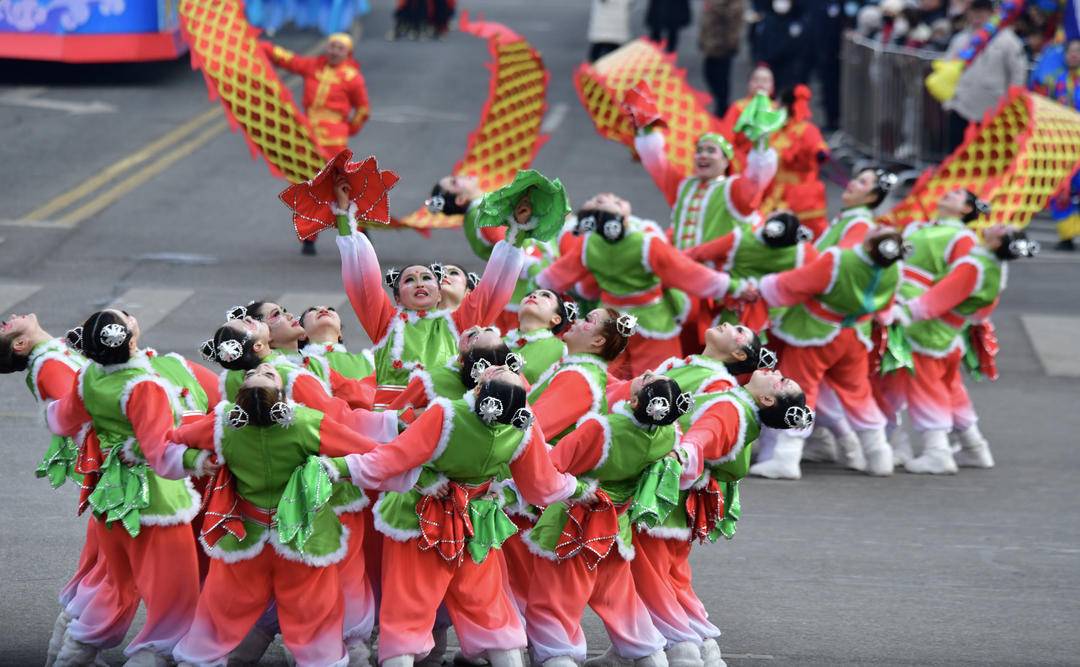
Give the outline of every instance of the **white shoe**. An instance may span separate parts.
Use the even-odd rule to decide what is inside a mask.
[[[701,652],[705,667],[727,667],[726,663],[721,656],[721,650],[716,640],[712,638],[704,640],[701,648]]]
[[[432,634],[434,642],[433,649],[423,658],[417,661],[416,664],[423,667],[439,667],[443,662],[448,643],[448,628],[444,627],[434,629]]]
[[[257,665],[262,658],[270,644],[274,640],[274,636],[255,625],[248,633],[237,647],[229,654],[228,659],[230,663],[234,662],[244,664]]]
[[[958,438],[960,442],[960,450],[954,454],[954,460],[959,467],[994,468],[994,460],[988,443],[979,430],[977,425],[973,425],[958,434]]]
[[[648,656],[634,660],[633,661],[634,667],[668,667],[668,663],[666,655],[664,651],[660,650]]]
[[[748,471],[751,475],[773,479],[784,479],[797,480],[801,478],[800,461],[804,442],[802,438],[791,435],[785,431],[781,431],[778,435],[772,458],[752,465]]]
[[[634,667],[635,663],[633,659],[624,658],[618,655],[612,646],[609,646],[607,650],[601,655],[594,658],[588,659],[583,663],[584,667]]]
[[[801,457],[801,461],[830,463],[837,461],[836,439],[833,433],[829,429],[816,425],[810,436],[806,439]]]
[[[665,651],[669,667],[704,667],[704,663],[699,645],[689,641],[682,641],[674,644]]]
[[[568,656],[557,656],[548,659],[542,663],[541,667],[578,667],[577,662],[572,658]]]
[[[66,610],[62,609],[55,619],[53,630],[48,645],[45,667],[51,667],[55,661],[63,641],[68,626],[73,618]]]
[[[949,445],[948,432],[944,430],[930,430],[921,434],[924,445],[923,451],[921,455],[907,462],[904,467],[907,472],[921,474],[956,474],[958,469]]]
[[[65,632],[57,656],[54,662],[54,667],[87,667],[94,664],[98,653],[98,647],[75,640]]]
[[[893,451],[894,465],[898,467],[902,466],[915,457],[911,444],[910,435],[905,427],[898,425],[888,439],[891,447]]]
[[[470,660],[465,664],[480,665],[490,662],[492,667],[523,667],[524,663],[521,649],[489,650],[486,651],[487,661],[477,661],[466,658],[462,655],[465,660]],[[457,658],[455,655],[455,663]]]
[[[414,663],[414,656],[411,654],[404,654],[406,655],[395,656],[381,662],[379,667],[413,667]]]
[[[361,641],[351,645],[347,645],[347,649],[348,663],[349,667],[370,667],[371,663],[371,653],[369,648],[365,642]]]
[[[876,476],[892,476],[894,468],[892,451],[885,437],[884,428],[878,428],[857,432],[858,439],[861,445],[866,461],[865,473]]]
[[[172,663],[171,659],[167,657],[157,653],[150,649],[142,649],[132,654],[124,664],[124,667],[169,667]]]
[[[863,452],[862,446],[857,435],[853,431],[849,431],[836,439],[837,449],[837,462],[849,469],[861,472],[865,471],[867,466],[867,462]]]

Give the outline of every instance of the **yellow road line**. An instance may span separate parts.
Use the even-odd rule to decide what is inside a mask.
[[[181,159],[187,156],[227,129],[228,125],[225,120],[221,119],[186,142],[152,162],[134,174],[118,183],[111,188],[72,211],[56,221],[56,226],[65,227],[73,227],[87,218],[97,213],[162,172]]]
[[[221,115],[219,106],[215,107],[191,119],[135,152],[115,162],[97,174],[70,190],[58,196],[22,217],[23,220],[43,221],[48,220],[51,215],[68,207],[80,199],[94,192],[103,185],[124,172],[146,161],[162,150],[166,149]]]

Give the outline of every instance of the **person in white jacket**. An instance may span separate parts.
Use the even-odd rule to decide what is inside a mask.
[[[588,58],[591,63],[615,50],[630,40],[630,14],[636,0],[592,0],[587,34],[590,45]]]

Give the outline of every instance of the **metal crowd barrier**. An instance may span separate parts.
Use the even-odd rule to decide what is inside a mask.
[[[845,140],[859,152],[877,162],[901,163],[917,169],[940,162],[947,154],[947,113],[925,88],[924,81],[931,68],[931,62],[942,54],[938,52],[883,45],[858,35],[846,37],[842,48],[841,97],[841,131]]]

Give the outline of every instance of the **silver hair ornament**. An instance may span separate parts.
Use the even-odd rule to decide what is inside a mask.
[[[533,423],[534,417],[533,413],[526,408],[519,408],[514,414],[511,420],[511,425],[521,430],[525,430]]]
[[[232,339],[222,341],[217,345],[216,352],[217,359],[223,362],[228,363],[238,359],[244,354],[243,345],[239,340]]]
[[[571,323],[577,320],[579,316],[579,308],[576,302],[570,301],[562,301],[563,307],[566,316],[567,322]]]
[[[765,224],[763,231],[766,237],[775,238],[783,236],[787,228],[787,227],[781,220],[775,219],[769,219]]]
[[[785,425],[790,428],[801,429],[808,428],[814,423],[814,416],[812,411],[806,407],[798,406],[791,406],[785,411],[784,420]]]
[[[491,424],[503,414],[503,403],[497,398],[492,396],[488,396],[481,401],[478,407],[479,415],[486,424]]]
[[[1010,254],[1020,257],[1033,257],[1039,253],[1041,249],[1041,245],[1036,241],[1025,238],[1018,238],[1011,241],[1009,245]]]
[[[900,242],[892,238],[885,238],[877,245],[877,249],[880,255],[884,258],[890,260],[896,259],[902,256],[902,247]]]
[[[446,204],[446,199],[441,195],[434,195],[425,201],[425,206],[430,213],[436,214],[441,213],[444,211]]]
[[[595,215],[588,215],[578,220],[578,233],[587,233],[595,230],[597,221]]]
[[[669,400],[665,397],[657,396],[650,399],[645,408],[645,414],[656,421],[661,421],[669,414],[671,407]]]
[[[247,307],[237,305],[227,310],[225,314],[227,321],[242,319],[247,316]]]
[[[525,366],[526,362],[522,356],[516,353],[509,353],[505,359],[505,366],[515,373],[519,373]]]
[[[683,392],[676,398],[676,407],[681,414],[687,414],[694,408],[695,402],[693,396],[690,392]]]
[[[486,359],[481,358],[474,362],[470,370],[470,377],[474,382],[478,382],[483,372],[491,366],[490,362]]]
[[[778,361],[776,354],[771,350],[762,346],[759,351],[758,369],[771,369],[775,367]]]
[[[249,422],[249,414],[239,405],[234,405],[227,414],[226,417],[227,422],[232,429],[240,429],[246,426]]]
[[[287,427],[292,424],[295,412],[292,406],[286,402],[282,401],[277,401],[270,409],[269,414],[270,418],[277,424],[283,427]]]
[[[66,337],[70,345],[76,349],[81,349],[83,341],[83,326],[77,326],[67,332]]]
[[[199,349],[201,356],[207,361],[216,361],[217,357],[213,339],[208,339],[202,343]]]
[[[811,242],[814,238],[814,234],[812,230],[805,226],[800,225],[797,230],[796,237],[798,242]]]
[[[400,275],[401,271],[395,268],[390,268],[385,272],[384,277],[384,281],[385,285],[389,287],[393,287],[396,283]]]
[[[622,232],[623,226],[621,219],[612,219],[605,222],[603,226],[603,236],[609,240],[613,240],[619,236]]]
[[[627,339],[636,333],[638,319],[634,316],[629,314],[621,314],[616,321],[616,327],[619,334]]]
[[[881,169],[875,171],[877,179],[877,186],[886,193],[890,192],[894,186],[898,183],[898,175]]]
[[[103,327],[99,334],[100,343],[110,348],[117,348],[124,344],[129,334],[127,328],[123,325],[115,323],[111,323]]]

